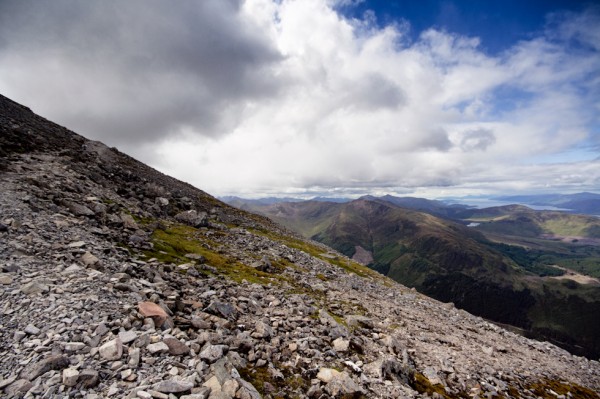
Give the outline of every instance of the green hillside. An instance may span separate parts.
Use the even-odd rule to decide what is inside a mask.
[[[465,221],[481,223],[475,228],[428,214],[403,208],[381,199],[367,198],[341,204],[314,201],[275,204],[254,209],[298,232],[332,247],[350,257],[354,256],[359,246],[370,253],[373,259],[369,266],[401,283],[442,301],[453,302],[456,306],[483,317],[522,328],[530,335],[552,340],[575,352],[595,356],[600,355],[600,323],[597,322],[600,308],[600,287],[583,285],[571,280],[557,280],[566,272],[552,265],[580,261],[580,269],[595,269],[594,257],[598,246],[578,245],[575,250],[572,244],[555,239],[564,235],[586,234],[585,238],[590,238],[589,229],[595,225],[584,216],[551,212],[539,213],[523,206],[513,206],[464,211]],[[542,237],[553,237],[553,241]]]

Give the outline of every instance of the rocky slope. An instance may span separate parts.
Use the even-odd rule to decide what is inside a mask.
[[[34,114],[28,109],[0,96],[0,388],[3,397],[80,398],[231,398],[430,397],[599,398],[600,363],[571,355],[551,344],[529,340],[448,305],[428,298],[380,276],[321,245],[296,237],[268,220],[229,207],[197,189],[163,175],[113,149],[85,139]]]

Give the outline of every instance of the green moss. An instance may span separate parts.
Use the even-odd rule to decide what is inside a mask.
[[[327,281],[328,280],[326,276],[324,274],[320,273],[319,273],[315,276],[319,279],[323,281]]]
[[[190,253],[202,255],[206,260],[207,264],[217,269],[219,273],[237,282],[247,281],[264,285],[272,283],[277,283],[283,279],[276,275],[259,271],[232,258],[219,250],[219,244],[199,234],[196,228],[179,224],[170,224],[163,230],[159,229],[154,231],[151,237],[154,248],[144,252],[145,256],[152,258],[153,257],[164,263],[186,263],[190,260],[184,256]],[[285,265],[276,263],[274,268],[281,268]],[[206,272],[200,268],[199,272]]]
[[[440,384],[432,385],[429,379],[422,374],[417,372],[412,375],[411,387],[421,394],[425,393],[429,395],[436,393],[440,395],[446,399],[457,399],[459,398],[470,397],[465,394],[449,394],[446,390],[444,386]]]
[[[365,266],[351,260],[341,258],[337,256],[331,256],[323,252],[327,249],[295,237],[293,237],[280,235],[273,232],[262,229],[252,229],[253,233],[260,235],[281,243],[287,246],[304,252],[314,257],[339,267],[350,273],[352,273],[364,278],[379,279],[377,280],[383,279],[383,276]]]
[[[284,392],[286,396],[272,396],[276,399],[291,398],[298,398],[301,396],[294,394],[297,392],[306,392],[310,387],[310,381],[297,374],[292,373],[292,371],[286,368],[281,368],[280,370],[284,377],[283,379],[279,378],[274,378],[269,371],[267,367],[256,367],[249,366],[239,369],[238,371],[243,379],[251,383],[261,394],[265,395],[265,383],[268,383],[274,387],[277,392]]]
[[[585,387],[567,382],[545,379],[530,385],[528,389],[532,390],[538,397],[551,399],[555,399],[557,397],[549,391],[552,391],[559,395],[566,395],[570,393],[570,397],[581,399],[600,399],[600,395],[597,393]]]

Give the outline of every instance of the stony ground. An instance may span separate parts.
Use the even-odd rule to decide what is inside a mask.
[[[2,397],[83,398],[332,398],[336,397],[399,398],[433,397],[600,398],[600,363],[570,354],[550,344],[526,339],[447,304],[439,303],[380,276],[321,245],[305,241],[262,218],[225,206],[201,191],[167,177],[100,143],[90,142],[36,115],[0,96],[0,310],[0,389]]]

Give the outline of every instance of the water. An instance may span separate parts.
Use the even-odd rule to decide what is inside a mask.
[[[553,206],[545,205],[533,205],[525,203],[500,201],[492,199],[482,198],[455,198],[446,201],[449,203],[454,203],[466,205],[478,208],[480,209],[485,208],[502,206],[513,205],[522,205],[530,208],[534,210],[542,210],[565,211],[572,211],[569,209],[561,208]]]

